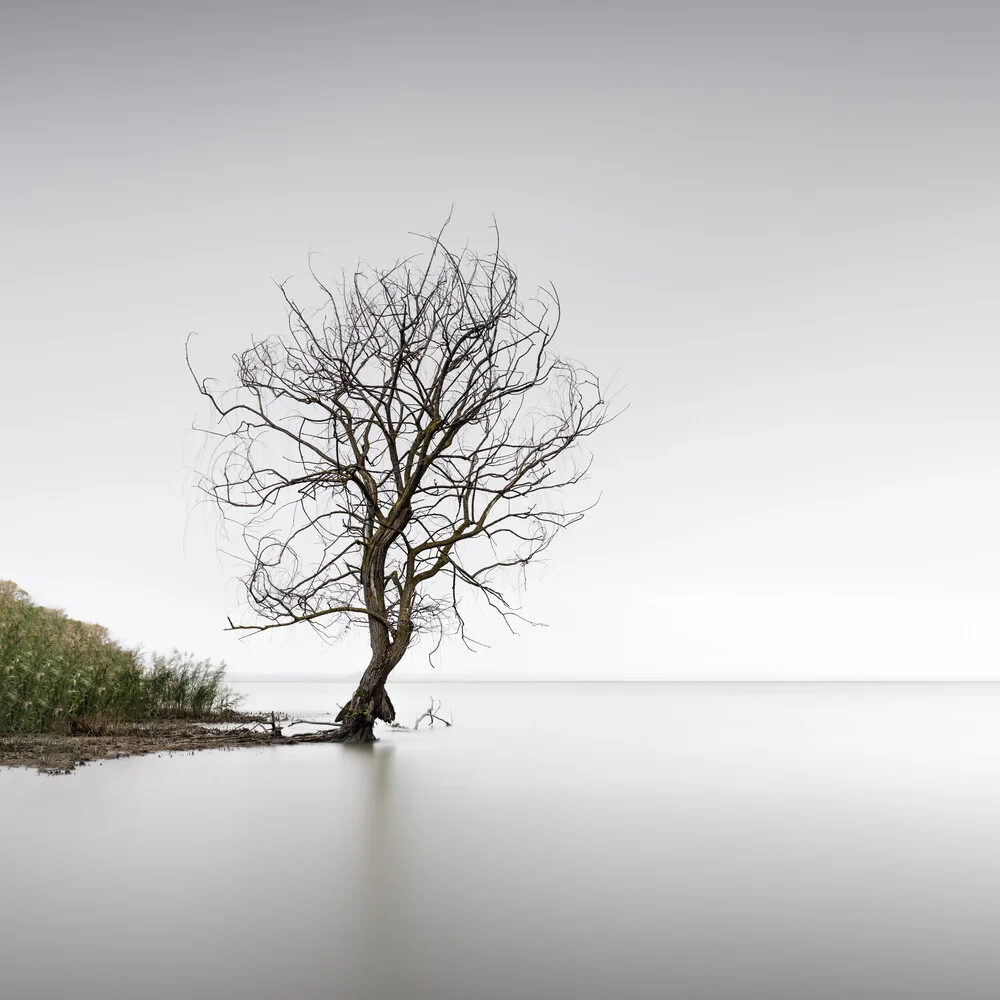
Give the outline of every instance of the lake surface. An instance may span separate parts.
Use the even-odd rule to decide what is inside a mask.
[[[974,686],[399,684],[391,692],[402,720],[409,725],[434,693],[456,725],[413,733],[390,731],[370,749],[314,745],[132,759],[87,766],[66,778],[0,769],[0,996],[12,998],[288,998],[455,998],[675,998],[679,1000],[858,1000],[1000,997],[1000,687]],[[287,709],[315,718],[350,694],[343,686],[246,684],[248,707]]]

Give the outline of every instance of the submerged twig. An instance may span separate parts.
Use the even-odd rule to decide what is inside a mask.
[[[453,717],[450,711],[450,718],[446,720],[438,714],[442,705],[439,700],[435,706],[434,698],[431,698],[429,708],[416,719],[413,729],[418,729],[421,722],[425,718],[429,719],[429,724],[432,728],[435,720],[442,722],[444,725],[449,727],[453,725]]]

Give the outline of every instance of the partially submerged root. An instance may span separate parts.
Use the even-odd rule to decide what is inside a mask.
[[[396,715],[394,707],[386,691],[383,687],[380,692],[365,694],[359,691],[355,693],[352,697],[340,710],[335,718],[335,722],[346,722],[352,716],[364,716],[391,724],[395,721]]]
[[[301,737],[293,736],[292,740],[301,741],[330,742],[352,744],[377,742],[374,733],[374,720],[369,716],[358,715],[343,719],[340,725],[324,733],[306,734]],[[319,739],[309,740],[310,735]]]
[[[375,743],[374,726],[378,720],[391,725],[395,720],[396,715],[394,707],[386,691],[382,688],[374,693],[356,692],[337,714],[335,721],[340,724],[338,729],[324,735],[329,742],[352,743]]]

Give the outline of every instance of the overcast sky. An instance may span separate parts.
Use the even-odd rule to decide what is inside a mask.
[[[123,641],[226,659],[233,671],[351,671],[364,665],[363,643],[330,650],[287,633],[242,642],[222,631],[227,614],[239,617],[237,566],[216,553],[214,524],[188,486],[199,444],[189,427],[204,410],[183,364],[187,333],[200,371],[229,378],[232,353],[284,325],[275,279],[307,292],[308,254],[330,276],[362,259],[381,264],[421,248],[413,233],[437,229],[454,203],[451,238],[489,249],[493,215],[524,287],[554,282],[564,302],[560,349],[614,380],[628,414],[593,440],[595,513],[560,539],[524,594],[526,611],[550,624],[513,640],[488,624],[489,652],[447,656],[444,672],[706,677],[1000,677],[1000,287],[996,275],[1000,236],[1000,7],[979,3],[452,3],[12,2],[0,9],[2,431],[0,569],[40,601],[108,626]]]

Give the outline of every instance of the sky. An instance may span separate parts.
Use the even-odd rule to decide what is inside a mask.
[[[524,288],[554,283],[564,306],[557,347],[610,380],[627,412],[592,441],[595,463],[581,496],[602,498],[596,510],[557,541],[523,593],[525,611],[548,625],[513,637],[484,617],[479,634],[492,645],[476,655],[449,646],[439,667],[443,676],[628,677],[675,679],[1000,679],[1000,464],[1000,294],[994,273],[1000,242],[1000,63],[1000,9],[982,3],[507,3],[147,3],[10,1],[0,8],[0,218],[0,403],[0,570],[43,603],[107,626],[123,642],[226,660],[232,672],[354,672],[366,662],[363,640],[332,647],[288,629],[248,640],[224,631],[227,616],[248,620],[239,602],[239,565],[220,552],[217,525],[192,488],[204,412],[183,360],[187,334],[199,373],[229,378],[232,355],[285,323],[277,280],[308,297],[308,263],[331,276],[363,259],[379,265],[414,252],[452,211],[449,239],[489,250],[494,220]],[[399,670],[427,669],[419,647]]]

